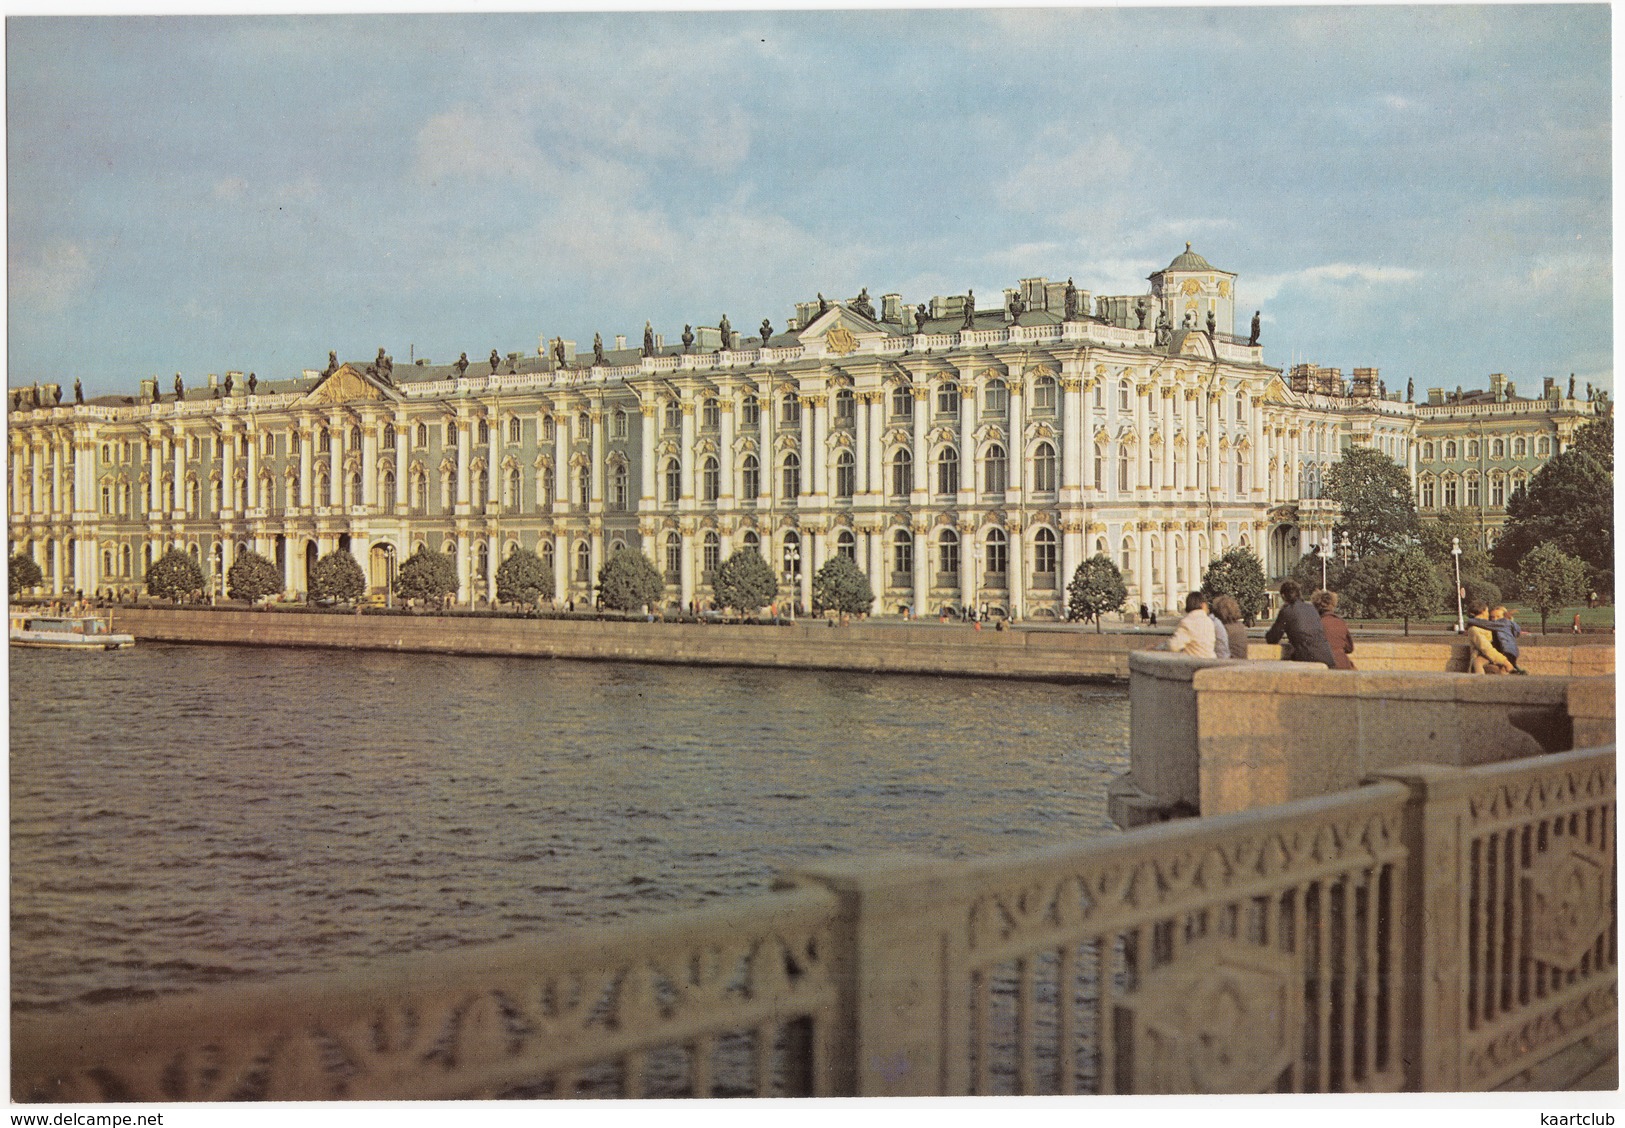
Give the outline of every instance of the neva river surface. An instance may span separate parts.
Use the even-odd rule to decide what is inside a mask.
[[[703,903],[718,896],[767,890],[775,871],[800,859],[887,849],[960,856],[1033,848],[1106,832],[1105,783],[1128,765],[1127,689],[950,678],[653,666],[514,659],[142,644],[130,651],[105,654],[10,652],[12,998],[15,1009],[41,1009],[300,971],[332,970],[374,955],[441,949]]]

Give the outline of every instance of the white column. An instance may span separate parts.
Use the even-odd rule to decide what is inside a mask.
[[[1083,534],[1080,525],[1068,524],[1062,527],[1060,573],[1058,581],[1064,616],[1067,599],[1067,588],[1075,571],[1084,558],[1083,547]]]
[[[1080,487],[1092,487],[1092,437],[1086,411],[1081,378],[1066,375],[1060,382],[1062,391],[1062,446],[1061,480],[1063,504],[1078,505]]]
[[[569,545],[567,533],[558,531],[553,534],[554,544],[555,600],[561,608],[569,597]]]
[[[496,601],[496,575],[500,562],[500,548],[498,535],[491,532],[488,536],[487,567],[485,579],[487,600]]]
[[[827,475],[827,438],[829,426],[829,397],[827,391],[810,397],[811,403],[804,418],[811,418],[812,445],[811,450],[812,492],[816,504],[823,504],[832,491]]]
[[[369,512],[375,512],[379,505],[377,464],[378,458],[378,435],[374,421],[368,420],[363,423],[362,438],[362,473],[363,503]],[[370,566],[370,561],[361,561],[364,570]]]
[[[640,404],[640,439],[641,443],[640,464],[640,495],[639,512],[647,512],[656,506],[655,423],[657,408],[654,404]]]
[[[928,456],[926,438],[929,388],[916,385],[910,390],[913,397],[913,410],[911,444],[911,454],[913,461],[913,486],[909,500],[912,507],[917,511],[928,504],[930,488]],[[916,601],[916,613],[918,613],[918,601]]]
[[[554,495],[553,514],[562,516],[569,511],[570,491],[568,464],[570,441],[571,414],[567,411],[559,410],[554,413],[555,427],[553,474],[554,480]],[[565,588],[561,585],[556,588],[562,600]],[[561,565],[564,559],[560,556],[558,560]],[[568,575],[567,571],[561,574]]]
[[[301,426],[300,445],[300,485],[301,495],[297,502],[306,506],[313,504],[311,500],[313,487],[312,467],[313,463],[313,435],[308,425]],[[294,500],[290,499],[290,506]]]
[[[457,513],[468,513],[471,502],[470,464],[471,458],[472,434],[468,420],[459,418],[454,425],[457,442],[456,458],[457,478],[457,492],[454,500]],[[459,555],[466,555],[466,534],[459,534]],[[466,586],[466,574],[460,577],[460,583]],[[460,591],[459,601],[467,601]],[[460,572],[466,573],[466,569],[460,564]]]
[[[1265,489],[1267,485],[1266,477],[1268,462],[1265,446],[1265,434],[1262,401],[1261,397],[1252,397],[1248,405],[1250,414],[1248,421],[1251,439],[1250,478],[1250,492],[1258,492]]]
[[[928,614],[929,566],[927,555],[926,525],[917,521],[912,527],[914,569],[912,583],[913,589],[911,601],[913,615],[917,618]],[[916,402],[916,414],[921,414],[921,404]]]
[[[1174,539],[1177,534],[1174,530],[1162,529],[1164,607],[1170,611],[1178,610],[1177,595],[1178,583],[1177,562]]]
[[[868,401],[864,406],[868,419],[866,456],[869,488],[872,503],[882,503],[888,491],[883,451],[884,414],[886,394],[883,389],[868,392]]]
[[[1025,618],[1025,581],[1024,574],[1025,564],[1024,541],[1026,531],[1020,524],[1012,523],[1009,530],[1008,588],[1009,596],[1009,611],[1012,617]]]
[[[801,465],[800,493],[797,499],[804,508],[813,495],[822,490],[822,484],[817,479],[817,462],[815,456],[816,438],[814,434],[815,418],[811,396],[798,396],[800,409],[799,450]],[[809,572],[804,559],[803,568],[804,576]],[[804,543],[804,551],[811,547]]]
[[[465,530],[459,529],[456,532],[455,546],[457,579],[457,603],[466,605],[470,600],[469,568],[470,558],[468,535]],[[462,494],[463,488],[460,482],[458,493]]]
[[[725,391],[720,400],[720,488],[719,509],[732,510],[736,503],[734,455],[734,412],[735,408],[734,391],[730,388]],[[721,559],[727,559],[728,551],[725,536]]]
[[[695,482],[695,435],[694,402],[685,398],[681,404],[681,440],[679,453],[681,470],[681,491],[680,510],[691,511],[695,508],[696,497]],[[685,532],[685,575],[688,574],[687,552],[690,535]],[[690,596],[684,596],[685,608]]]
[[[1196,401],[1201,389],[1194,387],[1183,390],[1184,402],[1184,466],[1186,477],[1182,487],[1187,490],[1195,490],[1198,480],[1197,412]]]
[[[336,420],[329,420],[329,427],[332,438],[331,444],[330,473],[329,477],[331,494],[329,502],[338,513],[347,512],[350,501],[350,497],[347,490],[345,467],[347,444],[347,429],[343,417]]]
[[[759,439],[758,463],[759,467],[758,484],[760,501],[770,506],[778,488],[776,482],[776,467],[772,440],[775,408],[770,381],[763,379],[762,384],[763,395],[759,401],[760,409],[758,417]],[[771,544],[767,544],[766,551],[771,552]],[[776,573],[779,567],[774,564]]]
[[[1160,428],[1163,440],[1158,477],[1159,487],[1164,490],[1172,489],[1173,481],[1173,458],[1175,446],[1174,427],[1174,396],[1177,390],[1168,386],[1159,388]]]
[[[958,530],[960,535],[961,607],[965,609],[974,608],[976,601],[976,594],[979,578],[976,574],[978,561],[976,549],[977,541],[977,532],[967,523],[961,523]]]
[[[407,512],[410,505],[408,472],[409,462],[409,445],[411,441],[412,429],[404,425],[397,428],[396,440],[395,483],[395,504],[397,512],[403,514]],[[404,558],[404,546],[398,546],[398,554]]]
[[[1154,609],[1156,605],[1156,597],[1154,589],[1151,546],[1152,532],[1148,527],[1143,527],[1137,533],[1139,562],[1136,579],[1139,601]]]
[[[1025,432],[1023,378],[1010,381],[1008,406],[1009,424],[1006,505],[1018,509],[1022,504],[1025,488]]]
[[[695,595],[695,548],[694,535],[686,529],[681,532],[680,592],[681,608],[686,611]],[[685,411],[685,433],[690,430],[692,417],[691,411]],[[685,409],[690,409],[693,405],[684,403]],[[690,449],[686,444],[684,450],[686,455]],[[685,457],[685,466],[689,463]]]
[[[599,513],[603,512],[604,492],[604,464],[606,445],[606,417],[601,404],[595,404],[590,416],[590,512]],[[490,479],[495,485],[495,474]]]
[[[1207,480],[1209,493],[1221,494],[1221,463],[1219,455],[1219,430],[1217,416],[1217,401],[1214,394],[1210,393],[1206,398],[1206,422],[1208,471]]]
[[[866,393],[855,393],[855,440],[854,444],[855,470],[855,494],[861,499],[871,492],[871,474],[869,452],[870,419]]]
[[[975,504],[976,490],[976,447],[975,434],[978,417],[975,380],[969,373],[962,372],[960,383],[961,396],[960,405],[960,438],[959,445],[960,467],[960,488],[956,497],[956,507],[962,511]],[[967,556],[961,560],[967,574],[972,570]],[[964,549],[967,553],[970,547],[966,545]]]
[[[171,504],[177,519],[183,515],[186,495],[185,486],[185,473],[188,439],[184,432],[177,428],[174,438],[173,463],[172,472],[173,476]]]
[[[1143,489],[1149,477],[1151,446],[1149,439],[1149,397],[1154,389],[1149,385],[1135,385],[1134,414],[1134,426],[1137,437],[1137,448],[1135,454],[1135,489]],[[1123,486],[1120,482],[1120,494]]]

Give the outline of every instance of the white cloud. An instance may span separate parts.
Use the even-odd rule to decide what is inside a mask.
[[[10,268],[10,294],[20,307],[51,314],[61,313],[75,303],[93,284],[95,276],[90,254],[82,244],[68,240],[56,240],[46,245],[31,257],[12,261]]]
[[[1409,286],[1424,277],[1422,272],[1411,268],[1345,263],[1330,263],[1282,274],[1251,276],[1246,281],[1246,289],[1252,301],[1267,302],[1288,291],[1307,291],[1319,295],[1336,292],[1347,293],[1355,291]]]

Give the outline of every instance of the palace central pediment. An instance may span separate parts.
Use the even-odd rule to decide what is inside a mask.
[[[364,372],[346,362],[324,378],[298,402],[302,405],[328,405],[362,401],[392,401],[399,398],[398,394]]]

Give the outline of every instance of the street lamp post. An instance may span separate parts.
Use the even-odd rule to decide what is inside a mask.
[[[799,587],[798,583],[800,554],[798,542],[791,541],[786,545],[784,553],[786,583],[791,585],[796,593],[791,602],[791,612],[790,617],[794,619],[794,608],[799,597]]]
[[[1324,550],[1324,546],[1319,546],[1321,550],[1320,552],[1322,569],[1322,577],[1321,590],[1327,590],[1327,555]]]
[[[1462,599],[1463,591],[1461,584],[1460,567],[1461,548],[1458,537],[1452,537],[1452,553],[1454,564],[1456,591],[1458,606],[1458,633],[1464,633],[1465,629]]]

